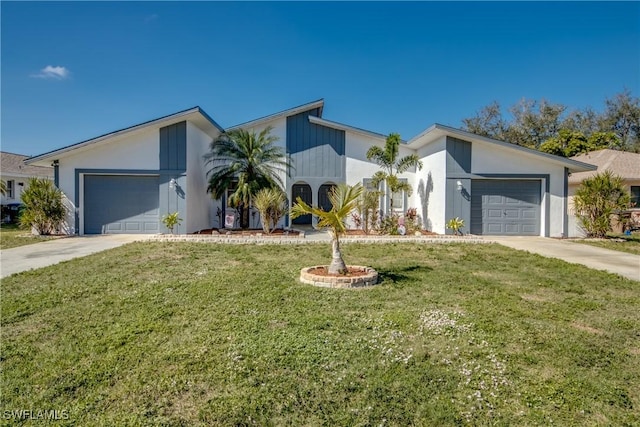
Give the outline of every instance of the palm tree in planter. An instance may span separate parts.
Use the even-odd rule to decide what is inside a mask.
[[[249,210],[252,200],[259,190],[263,188],[283,188],[282,174],[287,173],[291,165],[282,147],[276,146],[277,137],[269,134],[273,127],[269,126],[257,134],[253,131],[249,132],[243,129],[236,129],[223,133],[210,144],[210,152],[205,155],[206,164],[211,166],[207,173],[209,180],[207,191],[211,193],[213,198],[218,199],[222,198],[229,189],[235,188],[229,199],[229,204],[237,208],[240,212],[240,222],[242,228],[249,228]]]
[[[423,165],[416,154],[412,154],[398,159],[401,140],[399,133],[392,133],[386,138],[384,150],[377,146],[370,147],[366,154],[367,159],[375,162],[381,167],[380,171],[376,172],[372,178],[372,184],[376,189],[381,182],[385,182],[388,190],[387,198],[389,198],[391,213],[393,213],[393,194],[403,191],[410,195],[412,191],[411,185],[398,178],[398,174],[403,173],[414,167],[421,171]]]
[[[332,260],[328,270],[328,274],[339,275],[343,275],[347,273],[348,269],[343,259],[341,251],[339,237],[346,232],[346,226],[345,221],[348,216],[357,206],[358,200],[364,190],[361,184],[351,186],[344,184],[340,184],[331,189],[328,196],[332,204],[331,210],[327,211],[317,207],[313,207],[307,204],[299,197],[291,210],[291,218],[294,219],[302,215],[311,214],[318,218],[318,227],[329,227],[332,238]]]

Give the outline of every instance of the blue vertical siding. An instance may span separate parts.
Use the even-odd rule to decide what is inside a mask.
[[[164,169],[186,171],[186,121],[169,126],[160,128],[160,169]]]
[[[318,116],[320,112],[319,109],[313,109],[291,116],[287,117],[287,152],[291,157],[295,170],[295,175],[301,177],[322,177],[345,181],[345,131],[334,129],[311,123],[307,120],[309,115]]]

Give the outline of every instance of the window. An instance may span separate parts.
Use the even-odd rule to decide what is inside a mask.
[[[14,180],[8,180],[6,183],[7,190],[6,194],[8,198],[14,198],[14,184],[15,184]]]
[[[404,212],[406,207],[407,198],[406,193],[404,190],[392,193],[392,204],[394,212]],[[399,181],[405,184],[409,181],[405,178],[401,178]]]
[[[231,185],[227,188],[226,193],[226,207],[229,208],[234,208],[236,207],[232,204],[230,202],[231,197],[235,192],[238,186],[238,182],[236,181],[235,181],[231,183]]]
[[[636,208],[640,208],[640,186],[631,186],[630,188],[630,192],[632,207]]]

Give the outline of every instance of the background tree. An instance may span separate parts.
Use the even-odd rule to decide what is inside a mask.
[[[574,197],[574,208],[578,217],[580,224],[587,234],[588,237],[605,237],[608,232],[612,231],[611,219],[622,211],[630,207],[630,196],[624,185],[621,177],[614,175],[611,171],[607,170],[590,178],[583,180]]]
[[[372,160],[379,165],[382,169],[374,174],[372,178],[372,185],[378,189],[380,182],[385,182],[388,194],[386,194],[390,202],[391,211],[393,211],[393,194],[404,190],[410,196],[412,192],[412,187],[408,182],[404,182],[398,178],[398,174],[405,172],[413,167],[422,168],[422,163],[416,154],[412,154],[398,159],[399,151],[399,146],[401,142],[400,134],[392,133],[386,138],[384,150],[377,146],[370,147],[366,154],[367,160]]]
[[[558,135],[547,140],[540,147],[540,151],[564,157],[571,157],[583,153],[607,148],[616,149],[620,147],[620,140],[617,135],[612,132],[599,132],[593,133],[590,137],[586,137],[583,133],[576,131],[572,131],[565,129],[558,131]]]
[[[22,192],[21,196],[24,207],[19,219],[20,227],[26,229],[34,229],[38,234],[45,235],[57,232],[64,221],[67,213],[66,209],[64,205],[62,192],[57,188],[51,180],[44,178],[30,178],[26,189]]]
[[[507,109],[508,114],[504,115],[499,104],[494,102],[480,109],[475,116],[461,120],[463,129],[473,133],[531,148],[538,149],[547,141],[559,137],[561,130],[580,133],[588,139],[599,133],[611,141],[610,135],[615,134],[619,143],[610,143],[608,148],[613,148],[629,151],[640,152],[640,99],[632,96],[629,90],[606,99],[603,111],[598,113],[590,107],[570,111],[564,104],[553,104],[545,100],[537,101],[524,99]],[[550,143],[545,150],[547,152],[558,151],[558,143]],[[591,140],[598,147],[606,147],[602,140],[598,141]],[[573,138],[577,143],[580,138]]]
[[[313,207],[307,204],[299,197],[291,210],[291,218],[296,218],[303,215],[312,214],[318,218],[318,226],[323,227],[329,227],[332,239],[332,260],[327,271],[331,274],[346,274],[348,270],[341,253],[339,237],[346,231],[346,220],[351,211],[355,209],[359,198],[364,190],[361,184],[351,186],[344,184],[339,184],[330,190],[328,196],[332,204],[331,210],[325,211],[318,207]]]
[[[249,210],[252,199],[261,188],[284,188],[281,174],[288,173],[288,169],[291,165],[282,147],[276,146],[277,137],[270,134],[272,127],[267,127],[258,134],[241,129],[234,130],[223,133],[211,143],[209,153],[205,155],[206,164],[211,166],[207,173],[209,184],[207,190],[216,199],[221,199],[226,193],[234,185],[235,189],[228,202],[240,211],[240,223],[242,228],[249,228]]]

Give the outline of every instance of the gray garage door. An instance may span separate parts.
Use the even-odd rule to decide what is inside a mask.
[[[522,180],[472,180],[471,190],[471,225],[470,230],[472,234],[483,235],[540,235],[540,181]]]
[[[84,234],[155,233],[159,232],[159,184],[157,176],[89,175],[84,176]]]

